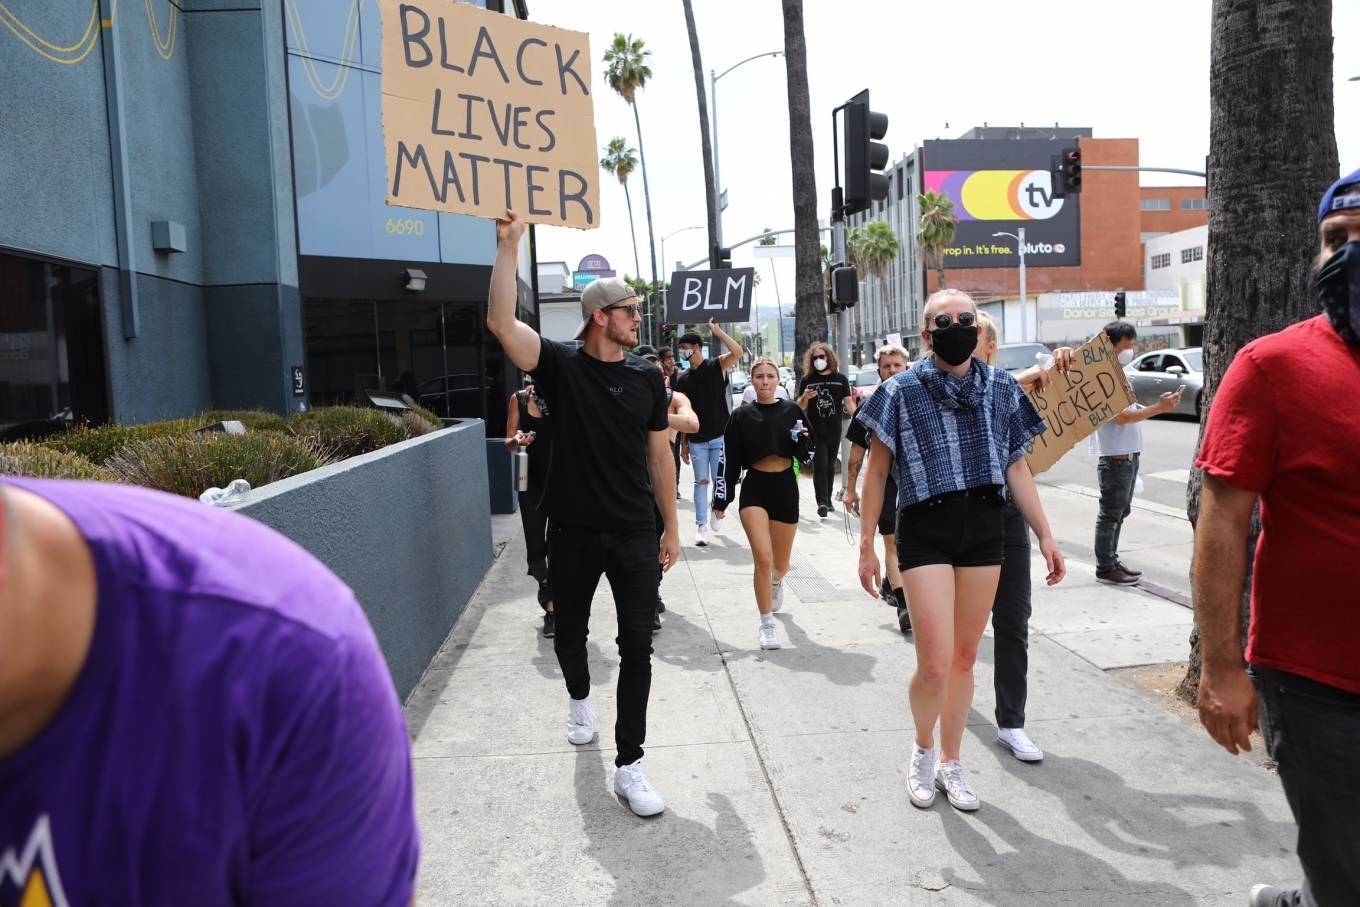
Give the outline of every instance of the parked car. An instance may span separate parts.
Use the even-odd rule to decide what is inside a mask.
[[[1201,418],[1204,380],[1201,348],[1161,350],[1145,353],[1135,358],[1125,370],[1137,400],[1140,404],[1149,405],[1156,403],[1162,393],[1173,391],[1183,385],[1185,389],[1179,406],[1173,413]]]
[[[743,392],[749,383],[749,377],[748,373],[740,369],[733,369],[730,374],[731,391],[735,394]]]
[[[857,405],[868,399],[881,383],[877,369],[864,369],[857,373],[852,382],[852,393]]]
[[[1039,343],[998,344],[994,361],[995,367],[1003,369],[1011,373],[1022,371],[1038,364],[1036,354],[1050,354],[1051,350],[1043,344]]]

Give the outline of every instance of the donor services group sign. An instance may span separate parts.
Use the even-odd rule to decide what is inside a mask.
[[[380,0],[382,39],[381,107],[386,155],[388,204],[494,218],[513,208],[527,222],[589,229],[599,226],[598,171],[591,84],[592,59],[586,34],[523,21],[467,4],[445,0]]]
[[[1022,140],[978,140],[926,141],[923,146],[923,189],[946,196],[953,204],[957,223],[954,243],[943,251],[946,268],[997,268],[1018,266],[1018,248],[1014,238],[993,235],[1000,232],[1018,235],[1018,227],[1026,228],[1026,265],[1040,267],[1081,265],[1078,195],[1056,200],[1053,196],[1049,169],[1051,156],[1076,143],[1073,139],[1060,140],[1026,139]]]

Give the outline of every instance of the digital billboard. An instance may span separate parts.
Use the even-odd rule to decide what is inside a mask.
[[[1081,264],[1079,196],[1053,199],[1049,167],[1051,158],[1076,140],[1025,139],[1021,140],[945,140],[924,142],[923,189],[947,196],[953,204],[957,223],[954,243],[944,251],[944,266],[951,269],[1018,267],[1017,241],[995,233],[1016,234],[1025,227],[1027,267],[1076,266]]]

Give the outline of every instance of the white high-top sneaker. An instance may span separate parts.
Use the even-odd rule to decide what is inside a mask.
[[[627,799],[630,808],[636,815],[644,817],[656,815],[664,811],[664,802],[660,794],[650,785],[642,771],[642,759],[617,768],[614,779],[614,789],[616,794]]]
[[[593,724],[594,718],[593,708],[589,696],[584,699],[578,700],[569,698],[569,715],[567,723],[568,741],[574,745],[583,745],[591,743],[595,738],[595,732]]]
[[[910,762],[908,782],[910,799],[913,805],[923,809],[932,806],[936,795],[934,783],[934,775],[936,763],[936,751],[935,747],[923,748],[913,742],[913,748]]]

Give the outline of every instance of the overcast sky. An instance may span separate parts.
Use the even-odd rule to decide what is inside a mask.
[[[932,4],[871,4],[808,0],[804,4],[819,216],[826,218],[832,177],[830,110],[863,88],[870,88],[873,108],[889,115],[888,143],[894,162],[926,139],[957,137],[975,124],[1091,126],[1097,138],[1138,138],[1142,164],[1201,169],[1209,147],[1210,0],[1146,0],[1139,4],[1018,3],[993,0]],[[638,96],[650,180],[659,272],[664,280],[678,257],[688,262],[707,255],[705,230],[682,231],[667,240],[662,264],[661,237],[687,226],[705,224],[704,184],[692,63],[681,1],[528,0],[531,20],[588,32],[595,61],[595,126],[599,145],[618,135],[637,146],[632,110],[604,83],[602,56],[617,31],[643,38],[651,52],[652,80]],[[724,238],[731,243],[765,230],[793,227],[785,70],[782,55],[748,62],[718,82],[720,174],[731,201],[724,217]],[[705,70],[722,70],[753,54],[784,47],[780,0],[693,0]],[[621,274],[635,272],[624,194],[616,180],[602,173],[600,229],[538,228],[538,261],[565,260],[572,269],[588,253],[602,253]],[[1360,83],[1346,80],[1360,73],[1360,2],[1334,0],[1336,134],[1343,173],[1360,166]],[[630,178],[642,274],[649,273],[641,171]],[[1143,173],[1143,185],[1194,185],[1194,179]],[[789,258],[778,265],[785,302],[791,297],[793,265]],[[749,245],[732,256],[737,267],[756,263]],[[1055,31],[1064,9],[1072,19],[1062,35]],[[767,278],[757,292],[764,298],[773,288]]]

